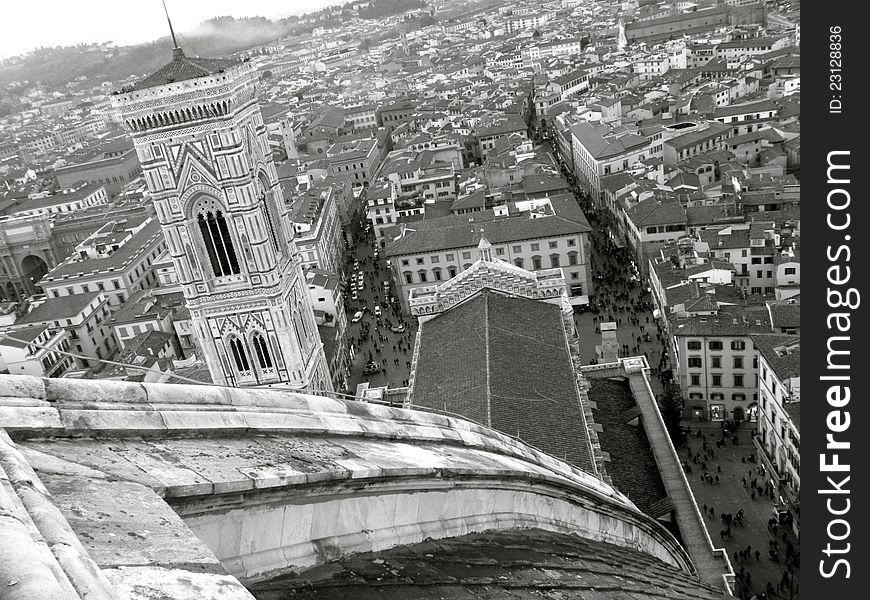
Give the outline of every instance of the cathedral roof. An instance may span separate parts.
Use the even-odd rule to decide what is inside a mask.
[[[415,405],[458,414],[513,436],[518,435],[524,441],[589,473],[595,473],[593,454],[565,335],[559,306],[531,299],[511,297],[485,289],[472,298],[421,324],[419,353],[411,401]]]
[[[272,597],[272,593],[315,600],[340,597],[361,600],[395,600],[407,598],[488,598],[494,600],[507,600],[519,598],[607,600],[617,598],[640,600],[724,600],[729,597],[724,592],[640,551],[582,537],[533,528],[472,533],[448,539],[434,540],[335,559],[323,566],[252,585],[251,590],[259,597]]]
[[[130,91],[141,90],[164,85],[180,81],[204,77],[222,72],[240,61],[233,59],[223,59],[192,57],[187,57],[179,47],[173,51],[173,59],[155,72],[133,85]]]

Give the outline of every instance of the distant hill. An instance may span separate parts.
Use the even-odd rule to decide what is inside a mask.
[[[43,48],[17,60],[7,60],[0,68],[0,87],[15,81],[27,80],[32,83],[40,82],[49,87],[58,87],[83,76],[94,82],[122,80],[133,75],[142,75],[152,72],[170,60],[172,43],[168,36],[146,44],[106,49],[96,44],[67,47]],[[283,37],[303,31],[303,27],[295,16],[275,22],[262,17],[237,19],[230,17],[219,17],[202,23],[196,30],[178,36],[179,43],[187,54],[209,57],[221,57],[275,41]]]
[[[151,73],[170,60],[172,45],[170,37],[166,36],[153,42],[139,45],[107,48],[98,44],[82,44],[78,46],[43,48],[24,56],[0,61],[0,87],[8,86],[12,81],[27,81],[32,85],[39,82],[49,88],[58,88],[80,77],[86,77],[89,82],[118,81],[134,76]],[[368,19],[384,18],[428,6],[423,0],[370,0],[369,4],[356,15],[351,8],[355,2],[330,6],[309,14],[289,17],[274,21],[263,17],[241,18],[219,17],[203,22],[196,30],[178,35],[178,41],[187,54],[208,57],[223,57],[292,36],[311,32],[316,26],[329,27],[339,26],[349,17],[357,16]]]
[[[359,18],[373,20],[386,18],[412,10],[427,8],[427,3],[422,0],[373,0],[369,6],[359,11]],[[353,5],[352,1],[349,5]]]

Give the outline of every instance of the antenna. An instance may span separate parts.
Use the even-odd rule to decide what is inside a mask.
[[[178,50],[179,48],[174,31],[168,12],[166,5],[165,0],[161,0],[163,5],[169,27],[173,43],[174,50]]]

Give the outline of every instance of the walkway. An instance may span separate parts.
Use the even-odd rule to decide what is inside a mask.
[[[694,562],[700,577],[705,583],[723,586],[723,575],[728,575],[729,585],[733,576],[730,562],[722,549],[715,549],[682,468],[681,463],[673,447],[653,396],[644,376],[640,370],[626,372],[631,389],[641,413],[646,434],[648,438],[667,493],[675,505],[676,521],[683,538],[683,544]]]

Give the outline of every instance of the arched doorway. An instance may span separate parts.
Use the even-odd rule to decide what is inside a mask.
[[[7,282],[5,287],[6,291],[6,296],[7,300],[14,301],[19,301],[19,296],[13,283],[11,282]]]
[[[41,288],[37,289],[37,284],[48,271],[48,267],[46,263],[41,257],[32,254],[24,257],[21,264],[21,271],[28,287],[32,288],[37,291],[41,292]]]
[[[736,407],[733,411],[733,416],[735,421],[740,422],[745,421],[745,410],[741,407]]]

